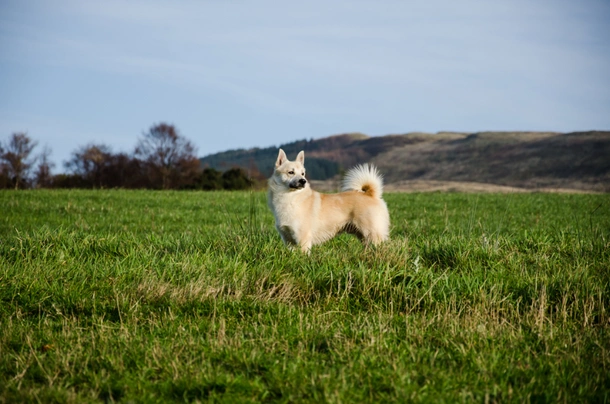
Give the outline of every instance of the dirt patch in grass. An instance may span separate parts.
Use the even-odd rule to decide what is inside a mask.
[[[454,181],[420,180],[405,180],[384,185],[384,192],[451,192],[474,193],[532,193],[536,192],[555,193],[576,193],[580,194],[584,193],[597,194],[601,192],[579,189],[543,187],[537,188],[523,188],[486,183]],[[336,180],[320,181],[310,181],[313,189],[320,192],[340,192],[340,182]]]

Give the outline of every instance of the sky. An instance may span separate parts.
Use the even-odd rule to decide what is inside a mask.
[[[157,0],[1,0],[0,9],[0,141],[6,141],[13,132],[25,132],[42,146],[50,146],[56,171],[63,171],[63,164],[78,147],[92,143],[109,145],[113,152],[132,152],[139,138],[154,124],[165,122],[175,125],[181,134],[197,146],[199,156],[237,148],[268,147],[302,139],[314,139],[342,133],[359,132],[372,136],[413,132],[509,130],[564,132],[597,129],[610,130],[610,0],[410,0],[312,0],[306,1],[234,0],[165,1]]]

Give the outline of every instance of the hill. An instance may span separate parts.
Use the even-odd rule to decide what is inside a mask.
[[[422,184],[437,184],[441,182],[456,185],[447,189],[463,189],[470,184],[484,184],[529,190],[563,189],[581,191],[610,192],[610,130],[566,133],[544,132],[486,132],[470,133],[440,132],[435,134],[417,133],[371,137],[359,133],[338,135],[316,140],[301,140],[279,146],[292,158],[301,150],[306,151],[306,163],[310,179],[327,182],[316,184],[318,189],[331,189],[344,170],[358,163],[371,162],[377,165],[384,176],[389,189],[397,190],[422,189]],[[202,165],[222,170],[237,166],[243,167],[253,175],[268,177],[272,171],[278,147],[233,150],[207,156],[201,159]]]

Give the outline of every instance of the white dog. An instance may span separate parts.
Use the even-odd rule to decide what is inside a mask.
[[[291,247],[299,247],[304,252],[309,252],[311,246],[325,242],[341,232],[353,233],[366,244],[377,244],[388,239],[390,222],[388,209],[382,197],[383,179],[374,167],[366,164],[350,169],[343,180],[342,192],[337,194],[322,194],[311,189],[305,177],[304,152],[299,153],[295,161],[289,161],[284,151],[280,149],[275,165],[274,173],[268,181],[268,203],[274,215],[277,228],[285,244]]]

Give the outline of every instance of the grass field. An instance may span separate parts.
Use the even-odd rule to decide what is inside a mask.
[[[610,402],[610,195],[421,193],[386,195],[392,221],[391,241],[378,248],[364,249],[355,238],[346,235],[313,249],[310,257],[285,249],[274,229],[263,193],[228,193],[128,191],[0,191],[0,402],[145,402],[194,401],[255,402]]]

